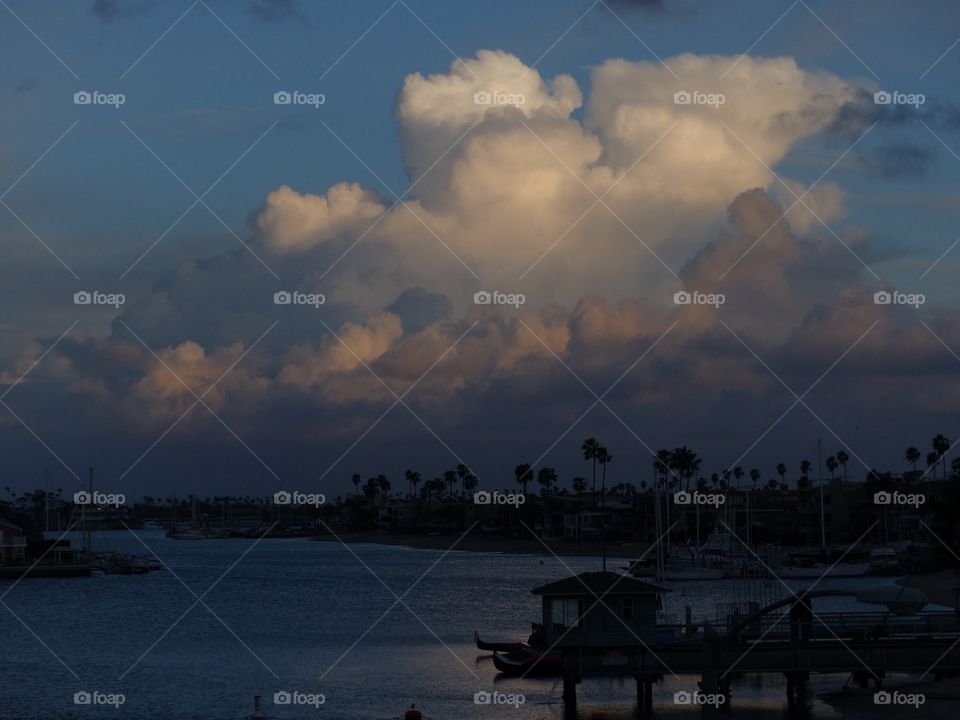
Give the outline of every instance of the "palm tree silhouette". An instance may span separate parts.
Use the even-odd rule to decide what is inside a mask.
[[[847,463],[850,459],[849,456],[844,449],[841,449],[837,452],[836,457],[837,462],[843,469],[842,479],[845,484],[847,477]]]
[[[584,478],[578,476],[578,477],[573,478],[572,485],[575,492],[579,498],[586,489],[587,487],[587,480]]]
[[[593,483],[592,487],[594,494],[596,491],[596,463],[598,456],[597,454],[600,446],[597,440],[591,437],[583,441],[581,448],[585,460],[592,462],[592,471]]]
[[[933,478],[936,474],[936,466],[939,461],[939,455],[935,452],[931,452],[926,455],[927,473],[929,473],[931,468],[933,468]]]
[[[600,447],[597,452],[597,461],[601,464],[602,472],[602,481],[601,500],[605,493],[605,487],[606,466],[612,461],[613,457],[606,447]]]
[[[810,461],[806,460],[801,460],[800,467],[801,477],[807,481],[807,484],[809,484],[809,475],[812,465]]]
[[[776,472],[780,475],[781,479],[781,485],[785,484],[785,476],[787,469],[786,465],[783,463],[779,463],[776,467]]]
[[[416,488],[421,479],[421,473],[407,469],[404,473],[404,477],[408,482],[408,486],[411,490],[411,496],[416,496]]]
[[[469,470],[465,464],[459,463],[456,468],[456,472],[461,484],[462,489],[465,493],[465,488],[464,483],[465,479],[469,473]]]
[[[932,443],[933,450],[937,453],[939,459],[942,461],[943,477],[946,478],[946,455],[950,448],[951,443],[948,438],[941,434],[938,434],[933,438]]]
[[[361,475],[357,474],[353,474],[352,478],[352,482],[355,487],[355,495],[358,495],[359,487],[362,481]]]
[[[757,484],[761,476],[761,472],[757,469],[750,469],[750,477],[753,483],[755,489],[757,488]]]
[[[449,494],[451,498],[454,496],[454,486],[458,480],[456,471],[452,470],[448,470],[444,472],[443,477],[445,484],[449,486]]]
[[[550,486],[557,481],[557,474],[555,469],[550,467],[544,467],[539,470],[537,478],[538,483],[543,487],[546,494],[549,494]]]
[[[825,464],[827,468],[831,474],[831,481],[835,479],[835,472],[839,465],[837,460],[834,456],[830,456],[826,458]]]
[[[915,473],[917,469],[917,462],[922,458],[921,452],[915,446],[909,446],[905,452],[905,457],[906,461],[912,464],[913,470]]]
[[[736,480],[737,487],[738,491],[740,487],[740,480],[744,475],[745,473],[742,467],[736,466],[733,471],[733,474]]]
[[[525,463],[516,466],[514,470],[516,481],[523,485],[523,491],[525,495],[527,491],[527,485],[533,478],[533,473],[530,465]]]

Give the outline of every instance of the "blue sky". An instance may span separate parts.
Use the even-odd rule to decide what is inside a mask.
[[[285,185],[305,196],[322,196],[337,183],[361,183],[389,204],[410,185],[397,101],[411,75],[447,75],[457,57],[472,61],[480,50],[503,50],[548,80],[567,73],[590,98],[594,71],[612,58],[654,66],[682,55],[766,58],[791,57],[809,80],[823,74],[862,89],[924,93],[927,102],[916,114],[887,112],[862,143],[839,121],[796,138],[772,169],[778,175],[806,186],[821,178],[842,188],[844,212],[812,231],[810,242],[833,247],[827,263],[853,287],[893,286],[927,294],[930,325],[957,312],[956,273],[960,250],[928,269],[960,236],[960,105],[954,81],[960,61],[955,8],[947,0],[849,2],[642,0],[536,0],[478,3],[420,0],[323,3],[291,0],[78,1],[72,2],[5,0],[0,8],[0,192],[9,209],[0,207],[4,260],[0,273],[0,328],[6,332],[0,370],[14,379],[74,321],[78,321],[68,370],[40,381],[45,366],[17,393],[38,393],[34,423],[52,423],[40,436],[61,437],[53,419],[57,386],[91,389],[76,377],[83,356],[102,357],[126,341],[117,318],[135,323],[151,347],[176,349],[196,341],[210,357],[235,341],[247,348],[265,327],[265,314],[245,306],[243,314],[216,310],[216,290],[244,299],[278,285],[240,243],[267,257],[257,224],[270,194]],[[352,288],[378,276],[448,295],[456,316],[463,306],[438,277],[463,270],[438,268],[435,288],[421,259],[411,268],[385,269],[364,257],[339,281]],[[496,380],[489,386],[466,385],[472,426],[450,428],[454,436],[468,438],[497,425]],[[96,310],[79,318],[67,300],[78,288],[107,288],[127,294],[129,311]],[[720,211],[696,231],[704,237],[663,251],[679,271],[731,222]],[[344,296],[331,305],[330,326],[365,322],[389,303]],[[286,324],[268,342],[275,359],[326,334],[314,324]],[[792,340],[779,337],[767,349],[789,365],[793,343],[826,311],[805,307]],[[280,89],[323,93],[327,101],[318,109],[276,106],[272,95]],[[321,403],[302,409],[286,397],[270,411],[353,425]],[[301,263],[279,256],[266,263],[316,283],[324,262],[307,255]],[[76,446],[65,463],[46,457],[43,447],[17,448],[20,466],[84,464]],[[120,108],[74,105],[73,94],[81,90],[124,94]],[[616,280],[592,290],[613,304],[647,291],[645,270],[636,272],[636,292],[624,293]],[[903,427],[864,442],[888,465],[896,454],[882,450]],[[876,277],[854,277],[850,254],[865,257]],[[134,381],[138,374],[123,365],[103,383]],[[853,433],[868,403],[854,407],[844,422]],[[159,237],[215,182],[214,189],[163,238]],[[367,406],[342,411],[362,430]],[[101,428],[104,454],[118,422],[114,417]],[[690,433],[710,435],[709,420],[689,420]],[[131,458],[152,435],[145,431],[129,440]],[[144,471],[144,483],[176,467],[175,463]],[[819,300],[827,306],[846,293],[837,285]],[[759,434],[768,418],[762,412],[745,432]],[[771,177],[764,190],[782,202],[782,189]],[[335,459],[345,444],[338,440],[322,451]],[[583,297],[572,293],[559,301],[568,310]],[[241,450],[235,472],[242,475],[249,459]],[[825,430],[815,422],[805,430],[809,440]],[[202,310],[184,303],[201,297],[209,304]],[[582,123],[587,110],[581,106],[570,117]],[[170,297],[177,313],[157,309]],[[284,368],[271,366],[265,375],[280,378]],[[390,448],[406,430],[381,440]],[[845,257],[839,238],[857,247]],[[528,440],[540,448],[550,444],[546,436]],[[117,390],[116,417],[127,406]],[[611,368],[606,385],[620,374]]]

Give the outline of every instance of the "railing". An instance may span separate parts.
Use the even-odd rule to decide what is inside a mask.
[[[900,616],[882,612],[854,612],[850,613],[818,613],[801,628],[801,636],[808,639],[863,639],[880,637],[889,638],[911,638],[929,636],[960,635],[960,619],[952,611],[905,616]],[[755,639],[762,636],[766,640],[782,640],[791,638],[793,628],[789,612],[777,615],[759,617],[744,629],[741,635],[749,639]],[[720,631],[728,631],[745,619],[743,617],[729,616],[727,626]]]
[[[27,544],[27,540],[25,536],[15,536],[11,538],[0,539],[0,547],[25,547]]]

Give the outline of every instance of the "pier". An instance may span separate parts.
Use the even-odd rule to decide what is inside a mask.
[[[666,590],[633,578],[605,572],[587,573],[540,587],[532,592],[543,597],[543,618],[548,644],[562,655],[563,698],[566,718],[577,718],[577,686],[584,677],[633,677],[637,683],[637,709],[642,717],[653,711],[653,684],[665,676],[696,676],[691,688],[708,695],[723,695],[723,707],[730,707],[730,676],[745,673],[779,673],[787,678],[788,705],[802,704],[811,674],[847,673],[856,676],[863,687],[872,681],[877,689],[890,673],[914,673],[936,677],[960,671],[960,617],[954,611],[901,615],[888,612],[813,613],[811,596],[806,614],[795,610],[804,603],[796,598],[759,609],[748,615],[728,617],[724,626],[656,625],[656,597]],[[844,591],[823,591],[836,596]]]

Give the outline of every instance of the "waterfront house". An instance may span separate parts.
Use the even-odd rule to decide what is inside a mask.
[[[26,538],[21,528],[0,518],[0,565],[19,565],[24,564],[25,560]]]
[[[542,617],[548,645],[555,645],[559,648],[580,646],[635,647],[643,643],[652,644],[656,641],[656,621],[660,593],[670,591],[629,576],[611,572],[586,572],[535,588],[532,593],[542,597]]]

